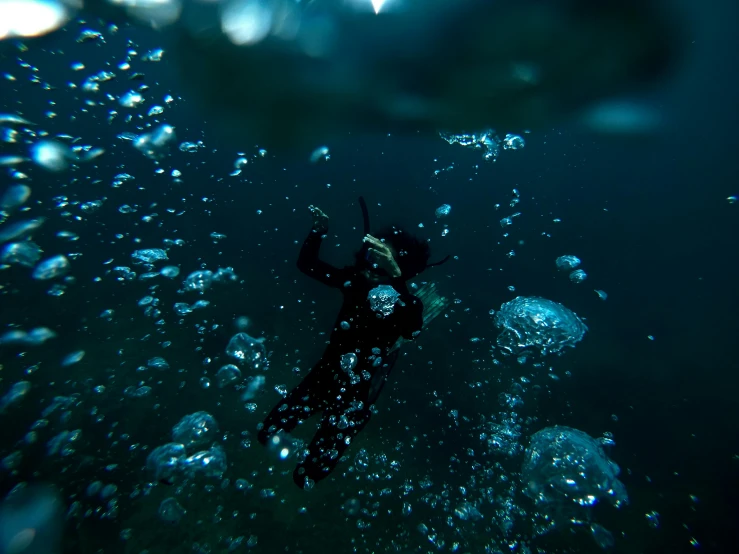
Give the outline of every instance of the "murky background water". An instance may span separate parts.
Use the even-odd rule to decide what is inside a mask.
[[[0,519],[1,552],[326,552],[589,552],[600,547],[621,552],[731,551],[739,453],[735,371],[738,177],[731,153],[737,146],[729,29],[737,8],[729,3],[708,14],[696,9],[691,46],[683,70],[658,98],[670,117],[667,130],[651,138],[605,138],[564,123],[556,128],[497,130],[480,149],[449,143],[449,135],[356,132],[291,150],[232,136],[204,118],[180,84],[155,31],[122,24],[117,30],[91,17],[38,40],[0,43],[3,223],[0,322],[0,492],[7,497]],[[301,444],[292,441],[265,449],[256,440],[257,425],[285,392],[296,386],[322,354],[341,296],[300,273],[294,263],[311,221],[308,205],[320,206],[332,222],[321,256],[335,266],[349,265],[361,243],[360,194],[368,203],[373,225],[399,224],[429,239],[433,259],[453,258],[412,281],[434,283],[451,304],[402,353],[369,423],[333,474],[308,492],[295,488],[291,476]],[[245,346],[267,355],[268,363],[227,354],[228,340],[241,331],[258,340]],[[315,424],[300,426],[293,439],[310,440]],[[161,456],[166,443],[185,445]]]

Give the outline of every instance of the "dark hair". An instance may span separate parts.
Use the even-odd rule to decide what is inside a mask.
[[[397,227],[387,227],[372,235],[389,245],[395,252],[395,259],[401,271],[402,277],[406,280],[413,278],[425,270],[430,256],[430,248],[428,242]],[[365,248],[356,253],[357,267],[366,267]]]

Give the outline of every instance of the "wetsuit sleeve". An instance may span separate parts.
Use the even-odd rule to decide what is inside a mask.
[[[414,333],[421,331],[423,326],[423,305],[420,299],[410,293],[405,282],[401,277],[390,282],[392,287],[400,293],[404,306],[396,308],[400,310],[402,314],[401,331],[402,336],[407,340],[411,340],[415,338]]]
[[[297,262],[297,266],[301,272],[329,286],[338,288],[342,287],[347,278],[347,272],[343,269],[339,269],[319,259],[319,252],[322,241],[322,237],[320,233],[311,230],[308,236],[305,240],[301,248]]]

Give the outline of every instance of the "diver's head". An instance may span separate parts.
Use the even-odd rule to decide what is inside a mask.
[[[393,256],[401,271],[401,277],[405,280],[411,279],[426,270],[430,254],[430,248],[427,242],[405,231],[401,228],[393,226],[382,230],[372,235],[389,246],[392,252]],[[384,270],[374,267],[367,257],[368,248],[366,245],[356,253],[356,266],[360,269],[366,269],[379,274],[385,274]]]

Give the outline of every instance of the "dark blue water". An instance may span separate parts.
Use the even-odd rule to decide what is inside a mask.
[[[179,141],[205,141],[198,153],[173,152],[162,164],[165,173],[116,135],[133,129],[116,103],[84,107],[85,93],[67,86],[74,60],[86,63],[85,76],[123,60],[129,36],[140,53],[158,46],[155,34],[124,28],[102,45],[73,43],[80,28],[75,25],[20,52],[4,43],[0,67],[18,79],[1,85],[0,112],[18,112],[53,133],[70,133],[107,150],[100,161],[60,175],[27,166],[33,192],[30,214],[49,218],[34,240],[48,253],[82,253],[72,261],[74,280],[58,298],[46,294],[49,283],[30,280],[28,269],[15,266],[0,272],[0,325],[51,327],[59,336],[32,350],[6,346],[0,353],[1,390],[24,378],[34,386],[22,403],[0,416],[2,457],[20,449],[23,458],[14,471],[0,470],[2,494],[21,482],[51,482],[60,489],[66,505],[80,500],[84,512],[67,519],[64,552],[151,552],[228,551],[223,537],[258,536],[254,552],[427,552],[438,548],[416,529],[424,523],[446,541],[439,551],[479,552],[518,539],[513,551],[588,552],[597,548],[584,533],[556,532],[529,543],[531,528],[523,514],[506,540],[493,504],[481,504],[482,520],[446,524],[464,485],[506,489],[495,477],[484,477],[474,463],[516,479],[522,456],[493,458],[480,446],[480,422],[501,411],[498,396],[524,375],[529,381],[519,413],[523,424],[522,447],[533,432],[550,425],[569,425],[597,437],[612,431],[617,445],[607,452],[619,466],[631,503],[619,510],[597,505],[597,520],[615,534],[617,552],[731,552],[737,543],[735,498],[739,480],[736,337],[739,206],[726,200],[739,192],[734,23],[738,8],[728,1],[720,6],[696,8],[688,59],[675,79],[653,94],[671,116],[664,132],[650,139],[614,139],[585,134],[566,127],[526,134],[524,150],[503,152],[496,163],[484,163],[480,152],[446,144],[439,137],[352,134],[330,144],[331,160],[310,165],[309,154],[284,153],[245,138],[239,144],[219,134],[178,91],[177,80],[166,60],[146,67],[149,104],[176,97],[164,120],[175,127]],[[453,260],[422,275],[455,302],[402,355],[371,421],[349,453],[368,452],[376,480],[351,469],[349,461],[309,493],[295,488],[290,477],[293,465],[270,456],[254,439],[256,425],[279,399],[275,386],[294,387],[321,355],[342,298],[303,275],[295,267],[299,246],[310,228],[309,204],[321,206],[332,222],[321,256],[337,266],[349,264],[362,236],[358,196],[366,198],[374,227],[400,225],[430,239],[433,261],[451,253]],[[205,409],[218,419],[229,461],[228,479],[247,478],[255,487],[246,494],[218,482],[196,485],[180,498],[189,518],[174,527],[156,520],[158,503],[175,490],[164,485],[143,486],[152,479],[144,469],[147,451],[169,440],[171,428],[184,414]],[[519,295],[556,299],[585,319],[590,331],[576,348],[536,369],[508,359],[494,366],[489,349],[497,334],[489,311]],[[175,302],[198,300],[197,293],[177,294],[179,280],[117,282],[108,270],[129,263],[133,249],[160,247],[165,238],[185,240],[185,246],[169,248],[169,264],[182,267],[182,277],[199,268],[233,267],[241,280],[208,290],[209,307],[180,319],[170,309]],[[254,412],[246,411],[236,392],[202,387],[199,381],[227,362],[224,350],[239,315],[250,318],[249,334],[265,337],[271,356],[267,384]],[[58,394],[76,398],[67,420],[53,414],[34,445],[22,441],[43,408]],[[119,486],[117,516],[100,518],[99,501],[85,496],[86,485],[97,479]],[[64,458],[46,455],[46,442],[63,429],[83,429],[74,455]],[[589,277],[578,286],[556,271],[554,259],[576,253]],[[54,207],[57,196],[79,202],[106,199],[93,215]],[[149,294],[160,299],[165,324],[145,315],[136,302]],[[165,356],[171,367],[167,374],[135,371],[152,356]],[[154,387],[155,395],[136,401],[122,397],[123,388],[143,383]],[[92,99],[121,94],[135,86],[120,77]],[[57,90],[32,85],[17,58],[39,68],[38,76]],[[228,177],[239,151],[250,159],[241,177]],[[87,352],[80,364],[60,368],[62,357],[78,349]],[[366,511],[355,517],[342,508],[348,499],[358,499]],[[434,210],[445,202],[453,207],[446,221],[435,221]],[[117,189],[109,185],[122,171],[137,177]],[[68,244],[54,234],[61,229],[75,232],[80,240]],[[504,231],[498,221],[516,211],[522,213]],[[645,514],[659,512],[659,528],[650,528]],[[97,317],[106,308],[117,312],[111,323]],[[520,192],[520,204],[510,209],[513,188]],[[180,169],[182,182],[173,184],[170,169]],[[530,501],[518,494],[521,510],[531,511]],[[375,459],[381,454],[396,465],[390,469]],[[119,213],[122,204],[138,207],[136,213]],[[401,516],[405,501],[414,505],[410,516]],[[274,499],[259,496],[263,489],[274,490]],[[108,125],[110,108],[121,113]],[[228,237],[214,244],[212,231]],[[592,290],[608,292],[605,303]],[[21,146],[5,144],[3,155]],[[560,380],[545,377],[549,366]],[[3,171],[2,188],[12,181]]]

